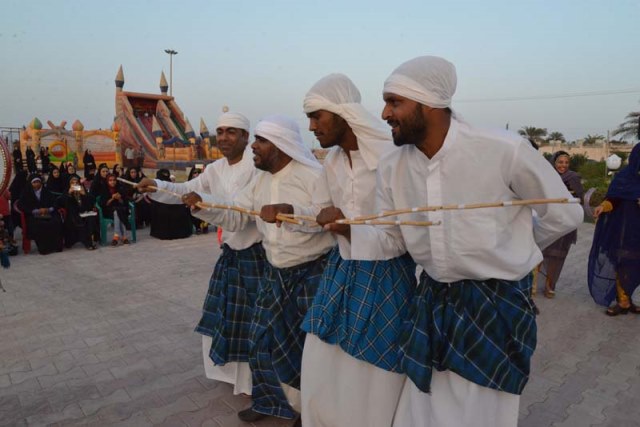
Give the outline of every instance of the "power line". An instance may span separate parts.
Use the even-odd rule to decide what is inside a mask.
[[[633,88],[629,89],[609,90],[581,92],[551,95],[528,96],[516,97],[490,98],[464,99],[460,100],[455,100],[455,102],[460,103],[492,102],[534,100],[555,99],[572,98],[581,97],[598,96],[618,94],[640,93],[640,88]]]

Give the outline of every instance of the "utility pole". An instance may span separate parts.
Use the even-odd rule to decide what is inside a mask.
[[[170,58],[170,89],[169,87],[170,92],[170,96],[172,96],[172,91],[173,87],[172,80],[172,58],[173,56],[178,54],[178,52],[172,49],[165,49],[164,52],[168,54],[169,54]]]

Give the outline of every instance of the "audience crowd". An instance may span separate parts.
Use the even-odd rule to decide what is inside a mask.
[[[167,204],[152,200],[151,195],[139,193],[135,187],[118,181],[118,176],[137,184],[145,175],[140,168],[133,166],[125,170],[118,163],[111,168],[105,163],[97,165],[90,149],[84,152],[84,171],[78,171],[73,162],[62,162],[58,165],[49,161],[48,150],[41,150],[38,157],[30,149],[26,151],[27,166],[23,165],[22,156],[19,150],[13,151],[15,174],[9,187],[0,197],[0,235],[4,236],[0,250],[10,255],[18,254],[18,244],[14,236],[16,227],[21,228],[23,239],[34,241],[40,254],[47,254],[68,249],[80,242],[87,250],[95,250],[99,242],[110,239],[111,246],[126,245],[130,243],[129,235],[132,226],[139,230],[149,225],[152,231],[151,235],[161,239],[172,239],[190,237],[194,228],[198,234],[207,230],[207,224],[193,222],[190,212],[180,201]],[[110,232],[107,227],[101,228],[101,220],[113,227],[111,235],[101,239],[101,229]],[[168,180],[169,170],[159,170],[159,174]],[[189,177],[196,176],[202,170],[193,168]]]

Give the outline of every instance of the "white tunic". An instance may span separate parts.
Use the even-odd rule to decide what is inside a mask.
[[[440,150],[430,159],[413,145],[405,146],[382,159],[378,170],[377,211],[449,204],[460,204],[546,198],[568,198],[572,197],[549,162],[522,139],[510,133],[478,130],[452,119],[450,129]],[[441,225],[428,227],[409,226],[391,227],[368,227],[372,232],[376,231],[385,242],[392,242],[401,236],[413,258],[434,279],[443,282],[451,282],[465,279],[483,280],[490,279],[519,280],[531,271],[542,259],[541,250],[563,235],[577,228],[584,215],[579,204],[541,204],[541,205],[415,213],[399,216],[401,220],[442,221]],[[357,236],[352,236],[352,245],[361,255],[376,258],[376,246],[361,244]],[[532,233],[532,209],[539,214]]]
[[[365,162],[360,151],[350,151],[351,164],[347,155],[342,148],[337,147],[332,149],[325,158],[323,172],[315,185],[311,206],[294,206],[294,213],[316,217],[322,208],[332,206],[339,207],[347,218],[374,213],[376,190],[376,168],[370,169]],[[381,247],[375,259],[390,259],[402,255],[406,250],[402,242],[392,245]],[[369,259],[352,250],[349,240],[342,236],[337,236],[341,257],[348,260],[353,259]],[[377,246],[376,236],[369,233],[367,227],[352,226],[351,233],[360,235],[359,241],[364,241]],[[389,143],[389,148],[393,151],[393,146]]]
[[[401,374],[390,372],[353,357],[336,345],[325,343],[313,334],[308,334],[305,343],[302,364],[302,425],[310,427],[328,425],[362,427],[388,427],[392,422],[398,400],[406,377]],[[373,213],[375,204],[376,164],[370,170],[359,151],[350,151],[351,161],[343,149],[338,147],[331,150],[325,159],[323,173],[317,182],[313,195],[313,207],[294,207],[295,213],[316,216],[322,207],[333,206],[340,208],[346,217],[350,217]],[[342,236],[337,236],[341,257],[348,260],[355,259],[349,240]],[[402,255],[406,250],[403,244],[383,248],[384,258],[389,259]],[[361,238],[369,238],[367,244],[376,244],[376,240],[364,233]],[[358,233],[358,226],[351,226],[351,233]],[[325,372],[333,372],[328,377]]]
[[[232,199],[238,191],[247,186],[257,171],[253,164],[251,152],[246,149],[241,160],[231,166],[226,158],[219,159],[206,167],[202,174],[190,181],[183,183],[174,183],[165,181],[155,180],[157,186],[181,194],[186,194],[193,191],[202,191],[217,195],[222,198]],[[203,334],[202,338],[203,348],[203,361],[207,378],[232,384],[234,388],[234,394],[251,394],[252,382],[251,371],[248,362],[229,362],[224,365],[215,365],[209,356],[209,350],[211,346],[211,338]],[[222,241],[234,250],[240,250],[245,249],[260,241],[260,236],[253,222],[241,231],[234,232],[225,230]],[[159,192],[152,194],[165,195]],[[180,203],[179,199],[173,197]],[[167,201],[172,198],[169,196]]]
[[[539,198],[571,198],[570,194],[550,164],[524,140],[506,132],[481,131],[453,119],[442,148],[430,159],[413,145],[405,146],[381,160],[378,171],[377,196],[377,211],[447,204],[465,204]],[[482,280],[492,278],[518,281],[531,271],[542,259],[541,250],[556,239],[576,228],[584,216],[579,205],[549,204],[545,205],[418,213],[400,216],[402,220],[441,221],[441,225],[429,227],[406,226],[396,227],[368,227],[372,233],[378,233],[383,245],[392,244],[401,236],[415,261],[433,278],[444,283],[467,279]],[[519,396],[479,386],[448,371],[440,373],[434,370],[431,395],[420,392],[410,380],[406,381],[394,422],[396,427],[436,427],[459,426],[514,427],[517,422]],[[352,235],[352,247],[373,258],[379,249]],[[532,208],[537,212],[538,217],[532,233]]]
[[[261,236],[267,259],[271,265],[277,268],[293,267],[316,259],[330,250],[336,243],[331,233],[309,233],[267,223],[256,217],[235,211],[220,209],[202,209],[193,214],[208,222],[222,226],[224,230],[238,231],[255,223]],[[291,159],[287,165],[275,174],[259,171],[249,184],[231,199],[224,199],[211,194],[199,193],[205,203],[232,205],[259,212],[264,205],[282,203],[301,205],[310,205],[314,184],[322,169],[313,168]]]

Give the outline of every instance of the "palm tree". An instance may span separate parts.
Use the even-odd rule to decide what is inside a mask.
[[[517,131],[522,136],[528,139],[531,139],[535,141],[541,141],[547,134],[547,128],[541,128],[526,126]]]
[[[626,117],[624,122],[618,126],[618,128],[613,131],[612,136],[619,136],[623,139],[631,138],[631,139],[640,137],[640,132],[639,128],[640,122],[640,110],[635,112],[630,112]]]
[[[566,141],[564,136],[561,132],[555,131],[548,134],[547,142],[554,141],[559,141],[564,142]]]
[[[588,134],[585,138],[583,142],[583,145],[593,145],[597,142],[602,140],[603,142],[605,139],[605,137],[599,134],[593,135]]]

